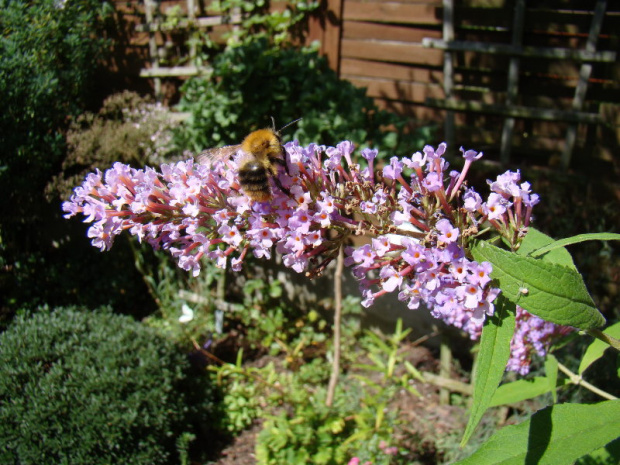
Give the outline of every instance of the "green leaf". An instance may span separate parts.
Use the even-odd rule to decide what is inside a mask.
[[[579,459],[576,463],[576,465],[615,465],[620,463],[620,437],[603,447]]]
[[[583,234],[555,241],[554,242],[534,251],[530,255],[533,257],[539,257],[550,251],[570,245],[582,242],[596,240],[604,241],[613,240],[620,240],[620,234],[612,233],[591,233],[589,234]]]
[[[561,404],[548,407],[537,412],[529,419],[518,425],[505,427],[494,435],[467,459],[460,461],[457,465],[483,465],[490,464],[515,465],[520,464],[554,465],[573,464],[575,460],[607,444],[620,436],[620,400],[613,400],[590,405],[580,404]]]
[[[461,448],[467,443],[483,415],[488,408],[495,392],[503,376],[510,353],[510,342],[514,333],[515,321],[515,307],[501,295],[496,298],[494,315],[485,321],[480,342],[479,354],[476,364],[474,375],[474,389],[473,402],[469,419],[464,435],[461,441]]]
[[[493,407],[503,405],[516,403],[545,394],[551,390],[550,380],[546,377],[535,377],[532,379],[522,379],[509,383],[501,385],[494,394],[489,407]]]
[[[548,381],[548,385],[553,397],[553,402],[557,404],[557,390],[556,390],[558,375],[558,362],[554,355],[548,354],[545,363],[545,368],[546,378]]]
[[[588,347],[585,352],[583,357],[582,357],[578,372],[580,375],[593,363],[600,358],[603,354],[610,346],[604,342],[596,338]],[[602,332],[617,339],[620,338],[620,322],[616,322]]]
[[[555,240],[549,236],[535,229],[530,227],[528,232],[523,241],[520,247],[516,253],[522,256],[530,256],[533,252],[551,244],[555,243]],[[541,258],[544,261],[561,265],[577,270],[570,253],[564,247],[552,249]]]
[[[504,296],[510,301],[545,320],[558,324],[572,326],[582,329],[592,329],[603,325],[605,320],[596,307],[586,288],[581,275],[573,269],[546,261],[523,256],[501,249],[486,242],[479,242],[471,249],[474,257],[478,262],[487,261],[494,265],[491,277],[497,280]]]

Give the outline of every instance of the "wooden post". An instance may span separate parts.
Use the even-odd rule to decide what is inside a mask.
[[[318,39],[321,45],[320,53],[326,57],[330,68],[340,75],[340,57],[342,34],[342,29],[343,7],[344,0],[328,0],[321,5],[323,5],[319,13],[312,16],[309,21],[308,34],[306,38],[306,45]]]
[[[149,52],[151,59],[151,66],[153,70],[157,70],[159,67],[157,42],[156,37],[157,32],[153,30],[155,28],[149,28]],[[157,7],[155,0],[145,0],[145,14],[147,23],[150,27],[154,22],[155,11]],[[161,91],[161,79],[158,77],[154,77],[154,91],[157,102],[160,101],[162,96]]]
[[[443,72],[443,83],[445,99],[453,99],[454,77],[454,64],[453,62],[454,52],[446,50],[444,53]],[[454,40],[454,29],[453,6],[452,0],[443,0],[443,41],[450,42]],[[450,151],[454,154],[455,128],[455,117],[453,111],[447,110],[444,126],[445,141],[448,145]]]
[[[607,0],[598,0],[596,4],[587,42],[585,51],[592,52],[596,51],[596,44],[601,28],[603,19],[605,15]],[[592,63],[583,63],[580,69],[580,73],[578,83],[576,87],[572,107],[573,111],[580,111],[583,107],[589,79],[592,71]],[[575,143],[578,124],[570,124],[567,130],[564,148],[561,159],[561,166],[564,170],[568,169]]]
[[[516,101],[518,93],[519,71],[520,57],[514,56],[510,58],[508,74],[508,84],[506,102],[506,106],[509,107],[517,103]],[[500,160],[503,165],[509,163],[515,119],[511,117],[507,117],[504,122],[501,140]],[[525,0],[516,0],[514,20],[513,19],[512,45],[516,47],[522,45],[525,8]]]
[[[195,34],[193,29],[195,26],[195,14],[196,6],[194,0],[187,0],[187,15],[188,19],[191,24],[190,34]],[[191,39],[189,41],[189,61],[192,66],[197,66],[196,60],[197,56],[196,41]]]

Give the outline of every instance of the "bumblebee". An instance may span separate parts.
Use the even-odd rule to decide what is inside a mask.
[[[239,152],[241,153],[238,163],[238,174],[239,182],[244,193],[251,199],[258,202],[272,201],[273,195],[269,180],[273,179],[280,190],[290,196],[290,191],[283,186],[278,177],[280,167],[284,168],[287,174],[290,175],[285,158],[285,153],[281,141],[280,132],[274,129],[262,129],[254,131],[244,138],[241,144],[227,146],[205,150],[198,157],[198,163],[206,163],[229,158]],[[293,124],[297,120],[285,126]]]

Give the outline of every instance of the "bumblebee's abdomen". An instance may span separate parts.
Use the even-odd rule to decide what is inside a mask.
[[[255,160],[242,163],[238,171],[240,184],[247,195],[254,200],[259,201],[266,201],[271,199],[272,197],[269,181],[269,174],[263,164]]]

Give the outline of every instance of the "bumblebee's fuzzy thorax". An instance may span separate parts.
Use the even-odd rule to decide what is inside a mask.
[[[289,174],[288,167],[285,160],[285,152],[281,142],[279,132],[274,129],[261,129],[252,132],[243,139],[242,144],[204,150],[199,157],[200,163],[206,163],[230,157],[237,153],[237,171],[241,188],[248,197],[254,201],[263,202],[271,200],[273,196],[270,182],[271,178],[281,191],[290,196],[290,192],[283,186],[278,177],[280,166]]]

